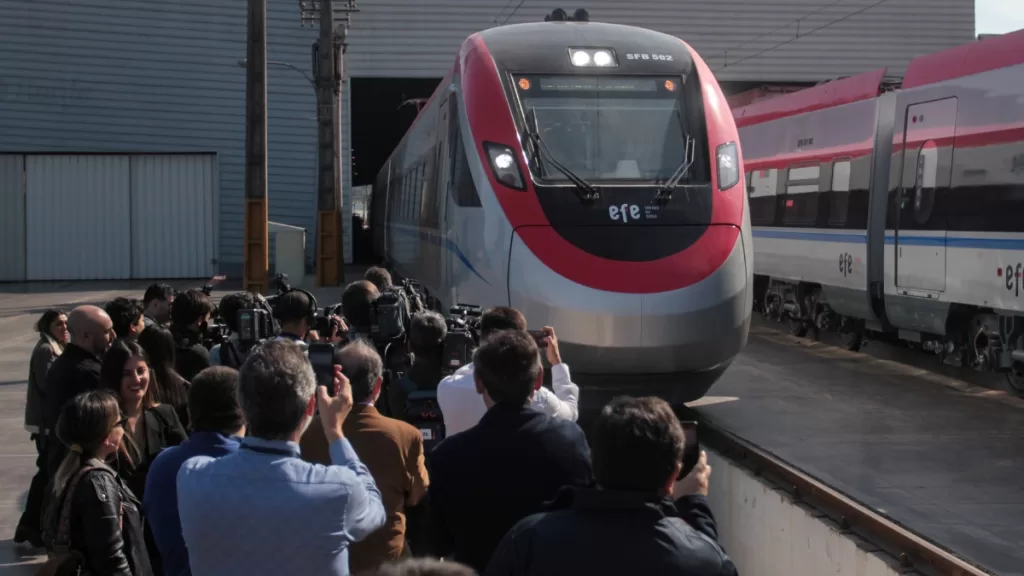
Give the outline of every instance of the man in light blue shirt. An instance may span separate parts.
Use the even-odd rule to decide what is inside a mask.
[[[237,453],[214,459],[200,455],[185,462],[177,478],[180,519],[193,575],[321,574],[348,575],[348,547],[381,527],[386,520],[381,496],[370,473],[343,435],[342,426],[352,407],[351,388],[340,367],[335,367],[334,395],[329,397],[326,387],[317,387],[313,370],[298,344],[273,340],[254,350],[239,371],[239,396],[249,432]],[[304,462],[300,457],[299,440],[312,419],[318,406],[333,465],[326,466]]]

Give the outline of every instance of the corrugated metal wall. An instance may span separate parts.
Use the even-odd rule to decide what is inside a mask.
[[[26,156],[27,202],[26,234],[27,280],[64,280],[129,279],[131,275],[130,178],[130,158],[125,156],[71,155]]]
[[[556,6],[571,12],[580,6],[588,9],[592,20],[633,25],[657,30],[683,38],[701,53],[721,80],[778,81],[815,81],[887,66],[899,74],[912,57],[974,40],[974,0],[888,0],[872,8],[879,0],[590,0],[583,2],[495,0],[368,0],[359,3],[360,12],[352,16],[350,75],[354,77],[440,77],[451,65],[460,42],[470,33],[500,24],[539,21]]]
[[[215,272],[217,243],[216,238],[216,157],[212,155],[155,155],[131,157],[132,278],[196,278],[213,276]]]
[[[24,157],[19,155],[0,155],[0,281],[12,281],[23,280],[25,276],[25,189]]]
[[[0,147],[0,152],[86,152],[217,153],[220,182],[220,269],[230,276],[241,276],[244,169],[244,71],[237,62],[245,56],[246,2],[238,0],[51,0],[47,2],[0,2]],[[295,71],[272,65],[268,68],[269,211],[272,220],[307,228],[315,240],[315,98],[312,86]],[[294,0],[268,0],[269,61],[285,61],[307,71],[311,69],[311,46],[317,35],[314,29],[300,27],[299,3]]]

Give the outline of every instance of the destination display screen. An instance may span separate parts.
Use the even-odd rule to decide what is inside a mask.
[[[525,75],[514,78],[519,95],[529,97],[555,97],[571,95],[576,96],[592,95],[599,96],[615,95],[644,98],[677,98],[680,89],[678,77],[625,76],[538,76]]]

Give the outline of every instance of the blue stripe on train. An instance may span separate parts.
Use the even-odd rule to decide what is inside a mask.
[[[900,243],[909,246],[945,246],[949,248],[1006,250],[1024,250],[1024,238],[997,238],[939,237],[900,235]],[[764,238],[785,239],[816,242],[851,243],[866,244],[866,232],[840,232],[836,233],[808,232],[789,230],[774,230],[754,229],[753,238]],[[892,246],[896,241],[893,235],[886,235],[885,243]]]
[[[471,263],[468,258],[452,240],[431,231],[402,225],[396,225],[392,224],[392,229],[400,234],[410,237],[417,238],[421,241],[441,247],[453,253],[470,271],[484,282],[489,285],[489,283],[475,268]]]

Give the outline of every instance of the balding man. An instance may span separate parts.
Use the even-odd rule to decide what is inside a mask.
[[[406,510],[420,503],[425,496],[429,481],[424,461],[423,440],[419,431],[407,423],[381,415],[374,406],[381,393],[383,367],[381,359],[372,345],[360,339],[335,352],[335,360],[351,383],[353,407],[343,426],[344,435],[370,471],[381,494],[387,519],[383,527],[350,548],[349,562],[352,574],[375,568],[383,562],[396,559],[408,553],[406,542]],[[300,443],[303,459],[315,463],[327,464],[329,460],[328,448],[319,418],[315,418],[303,436]]]
[[[99,388],[102,357],[115,337],[112,319],[104,310],[95,306],[85,305],[75,308],[68,316],[68,328],[70,335],[70,342],[48,371],[45,404],[43,416],[44,428],[53,430],[64,404],[80,393]],[[52,476],[67,450],[61,442],[47,442],[49,467],[48,472]]]

